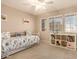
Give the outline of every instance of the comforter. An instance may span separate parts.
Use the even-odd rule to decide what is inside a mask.
[[[1,46],[2,47],[1,50],[1,57],[3,58],[8,56],[16,52],[20,51],[33,45],[37,43],[38,44],[40,39],[39,38],[37,35],[31,35],[29,36],[28,34],[27,36],[23,36],[15,37],[10,38],[2,37],[2,41]]]

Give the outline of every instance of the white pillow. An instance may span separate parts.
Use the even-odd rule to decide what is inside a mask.
[[[27,35],[30,35],[28,36],[32,35],[32,32],[31,31],[27,31]]]
[[[10,32],[2,32],[1,35],[2,39],[6,39],[10,38]]]

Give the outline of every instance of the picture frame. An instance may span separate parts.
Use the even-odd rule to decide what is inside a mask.
[[[29,23],[29,19],[25,19],[24,17],[23,22],[24,24]]]

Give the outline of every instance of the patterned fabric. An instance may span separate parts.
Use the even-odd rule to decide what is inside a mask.
[[[10,47],[11,49],[11,45],[9,44],[11,44],[9,39],[7,40],[2,40],[1,48],[2,46],[1,50],[2,48],[1,53],[2,55],[0,56],[7,56],[9,51],[11,50]]]
[[[1,36],[2,40],[5,40],[10,38],[10,32],[4,32],[0,34],[2,35]]]
[[[1,48],[2,46],[1,50],[2,48],[1,52],[1,56],[2,58],[8,56],[6,55],[11,55],[9,54],[12,50],[13,51],[17,49],[23,48],[27,48],[32,45],[36,43],[39,43],[39,37],[34,35],[21,36],[15,37],[8,37],[10,36],[9,32],[7,33],[2,33],[2,41]],[[4,39],[3,40],[3,38],[4,38]]]

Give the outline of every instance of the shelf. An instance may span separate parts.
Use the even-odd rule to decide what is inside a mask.
[[[77,48],[71,48],[59,46],[52,44],[50,44],[50,46],[60,48],[69,50],[74,51],[76,51]]]
[[[54,34],[51,34],[51,45],[54,45],[58,47],[59,46],[65,48],[72,49],[76,49],[76,35],[68,35],[70,34],[66,35],[68,34],[64,35]]]

